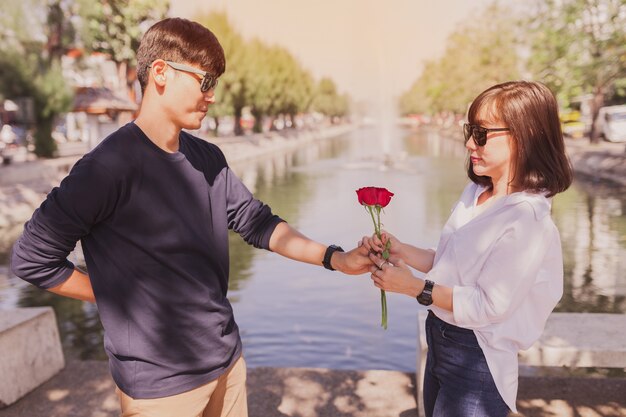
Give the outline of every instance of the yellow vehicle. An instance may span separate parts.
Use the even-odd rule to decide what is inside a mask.
[[[581,115],[579,111],[575,110],[563,111],[559,114],[562,130],[564,135],[572,138],[577,139],[582,138],[585,134],[586,127],[585,123],[581,121]]]

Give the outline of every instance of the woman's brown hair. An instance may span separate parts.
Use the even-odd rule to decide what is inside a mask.
[[[481,93],[472,103],[468,112],[468,123],[477,124],[477,118],[481,110],[487,110],[495,121],[510,129],[510,134],[514,141],[513,176],[510,184],[519,189],[536,192],[546,192],[549,197],[566,190],[570,185],[573,178],[571,166],[565,150],[556,100],[552,92],[544,84],[528,81],[512,81],[493,86]],[[467,170],[469,178],[474,182],[488,187],[492,187],[491,178],[484,176],[478,176],[474,173],[471,160],[467,159]]]
[[[196,65],[216,78],[223,74],[225,70],[225,61],[224,52],[217,38],[210,30],[196,22],[181,18],[167,18],[156,23],[144,34],[137,52],[137,76],[143,93],[148,82],[148,68],[154,60],[159,59],[181,63]]]

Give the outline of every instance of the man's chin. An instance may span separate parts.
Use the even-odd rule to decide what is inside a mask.
[[[183,128],[189,130],[195,130],[200,129],[202,123],[202,119],[199,120],[194,122],[189,122],[184,125]]]

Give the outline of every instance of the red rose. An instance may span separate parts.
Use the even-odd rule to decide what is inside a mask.
[[[375,234],[380,238],[381,236],[381,221],[380,216],[382,209],[388,205],[391,199],[394,194],[385,188],[373,187],[364,187],[357,190],[356,191],[359,203],[364,206],[369,213],[373,222]],[[381,317],[381,326],[385,329],[387,329],[387,310],[386,295],[385,291],[381,289],[381,308],[382,312]],[[389,258],[389,250],[391,241],[387,240],[384,250],[381,255],[385,260]]]
[[[388,190],[384,188],[374,187],[364,187],[357,190],[356,191],[358,198],[359,203],[363,205],[386,207],[390,203],[391,198],[394,194]]]
[[[356,191],[358,198],[359,203],[363,205],[376,205],[377,198],[376,187],[365,187],[359,189]]]
[[[379,205],[384,208],[388,205],[391,200],[391,197],[395,194],[393,193],[392,193],[388,190],[384,188],[376,188],[376,204]]]

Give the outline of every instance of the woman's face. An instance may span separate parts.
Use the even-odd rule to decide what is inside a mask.
[[[508,184],[513,172],[512,162],[514,153],[514,142],[509,131],[487,132],[487,140],[484,146],[478,146],[472,138],[466,142],[466,148],[468,149],[473,171],[478,176],[487,176],[491,178],[494,185],[499,182],[502,181]],[[490,108],[484,108],[479,111],[476,119],[473,123],[487,129],[508,128],[498,119],[496,111],[488,111]]]

